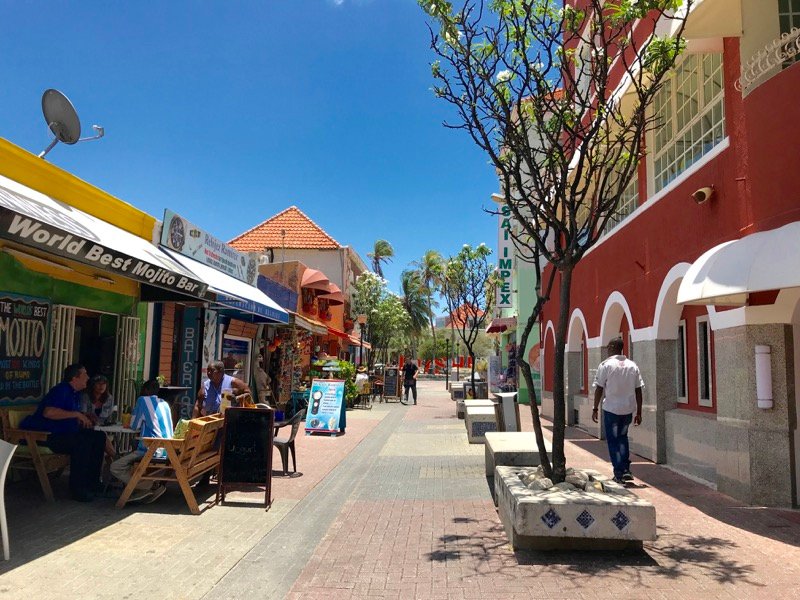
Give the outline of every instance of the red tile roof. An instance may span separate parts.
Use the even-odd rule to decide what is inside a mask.
[[[266,248],[327,249],[335,249],[342,246],[299,209],[295,205],[288,208],[229,241],[229,245],[242,252],[261,252]]]

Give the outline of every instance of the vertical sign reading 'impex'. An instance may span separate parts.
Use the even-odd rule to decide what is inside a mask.
[[[496,302],[496,308],[500,309],[512,307],[511,295],[512,295],[512,278],[515,265],[515,259],[513,242],[511,238],[511,232],[513,220],[509,206],[503,205],[498,216],[498,272],[499,276],[502,281],[497,287]]]
[[[7,294],[0,296],[0,403],[19,402],[38,400],[43,394],[42,384],[48,340],[48,320],[50,312],[50,305],[48,301],[20,296]]]

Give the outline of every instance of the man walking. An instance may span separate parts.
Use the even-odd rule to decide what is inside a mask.
[[[619,483],[632,482],[633,478],[630,469],[628,430],[632,420],[635,426],[640,425],[642,418],[642,389],[644,385],[638,366],[623,354],[623,340],[618,337],[609,342],[608,347],[609,357],[599,365],[594,382],[595,390],[592,420],[598,423],[598,412],[601,399],[603,399],[603,423],[614,474],[614,481]]]
[[[404,389],[405,403],[408,403],[409,390],[411,391],[413,398],[413,404],[417,405],[417,398],[416,381],[418,372],[418,368],[414,360],[409,360],[403,365],[404,381]]]

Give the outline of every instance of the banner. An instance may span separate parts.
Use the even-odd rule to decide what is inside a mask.
[[[170,210],[165,209],[161,240],[162,245],[192,259],[247,283],[252,286],[256,286],[258,273],[255,255],[250,255],[242,253]]]
[[[306,432],[338,433],[340,429],[339,421],[344,399],[344,380],[327,380],[314,379],[311,386],[308,410],[305,428]]]
[[[48,323],[50,312],[49,301],[10,294],[2,294],[0,298],[0,403],[38,401],[44,394],[43,381],[48,344]]]

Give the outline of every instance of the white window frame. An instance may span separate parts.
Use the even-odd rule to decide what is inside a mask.
[[[702,407],[713,407],[713,366],[711,357],[712,335],[708,316],[697,317],[696,324],[697,389],[698,405]],[[705,352],[705,359],[708,370],[708,398],[701,397],[701,387],[702,375],[700,358],[703,351]],[[705,323],[707,334],[707,348],[703,349],[701,347],[700,327],[702,323]]]
[[[688,54],[667,80],[654,99],[654,108],[665,100],[664,125],[650,135],[651,159],[649,163],[654,194],[659,192],[677,179],[695,163],[726,139],[725,114],[724,61],[721,53],[704,53],[700,54]],[[687,102],[678,104],[678,88],[685,89],[690,80],[681,78],[696,69],[695,89],[689,89],[697,104],[696,112],[678,130],[678,121],[681,111],[689,110]],[[718,72],[721,76],[720,87],[715,93],[711,84],[711,75]],[[716,58],[720,59],[718,65],[711,64]],[[702,141],[710,136],[708,143]],[[682,149],[677,148],[679,144],[683,145]]]
[[[676,345],[676,390],[677,402],[681,404],[688,404],[688,379],[687,356],[687,340],[686,319],[681,319],[678,325],[678,335],[677,339],[680,345]],[[682,397],[679,393],[680,388],[681,370],[678,360],[680,348],[682,347],[682,370],[683,388],[684,394]]]
[[[794,9],[794,0],[778,0],[778,7],[779,28],[781,35],[789,34],[794,28],[800,28],[800,6]],[[800,55],[796,55],[783,63],[784,69],[800,59]],[[786,8],[782,9],[780,5],[786,1]]]
[[[603,230],[603,236],[608,235],[611,231],[622,223],[626,218],[632,214],[639,204],[638,174],[635,174],[629,184],[622,193],[614,215],[609,218]]]

